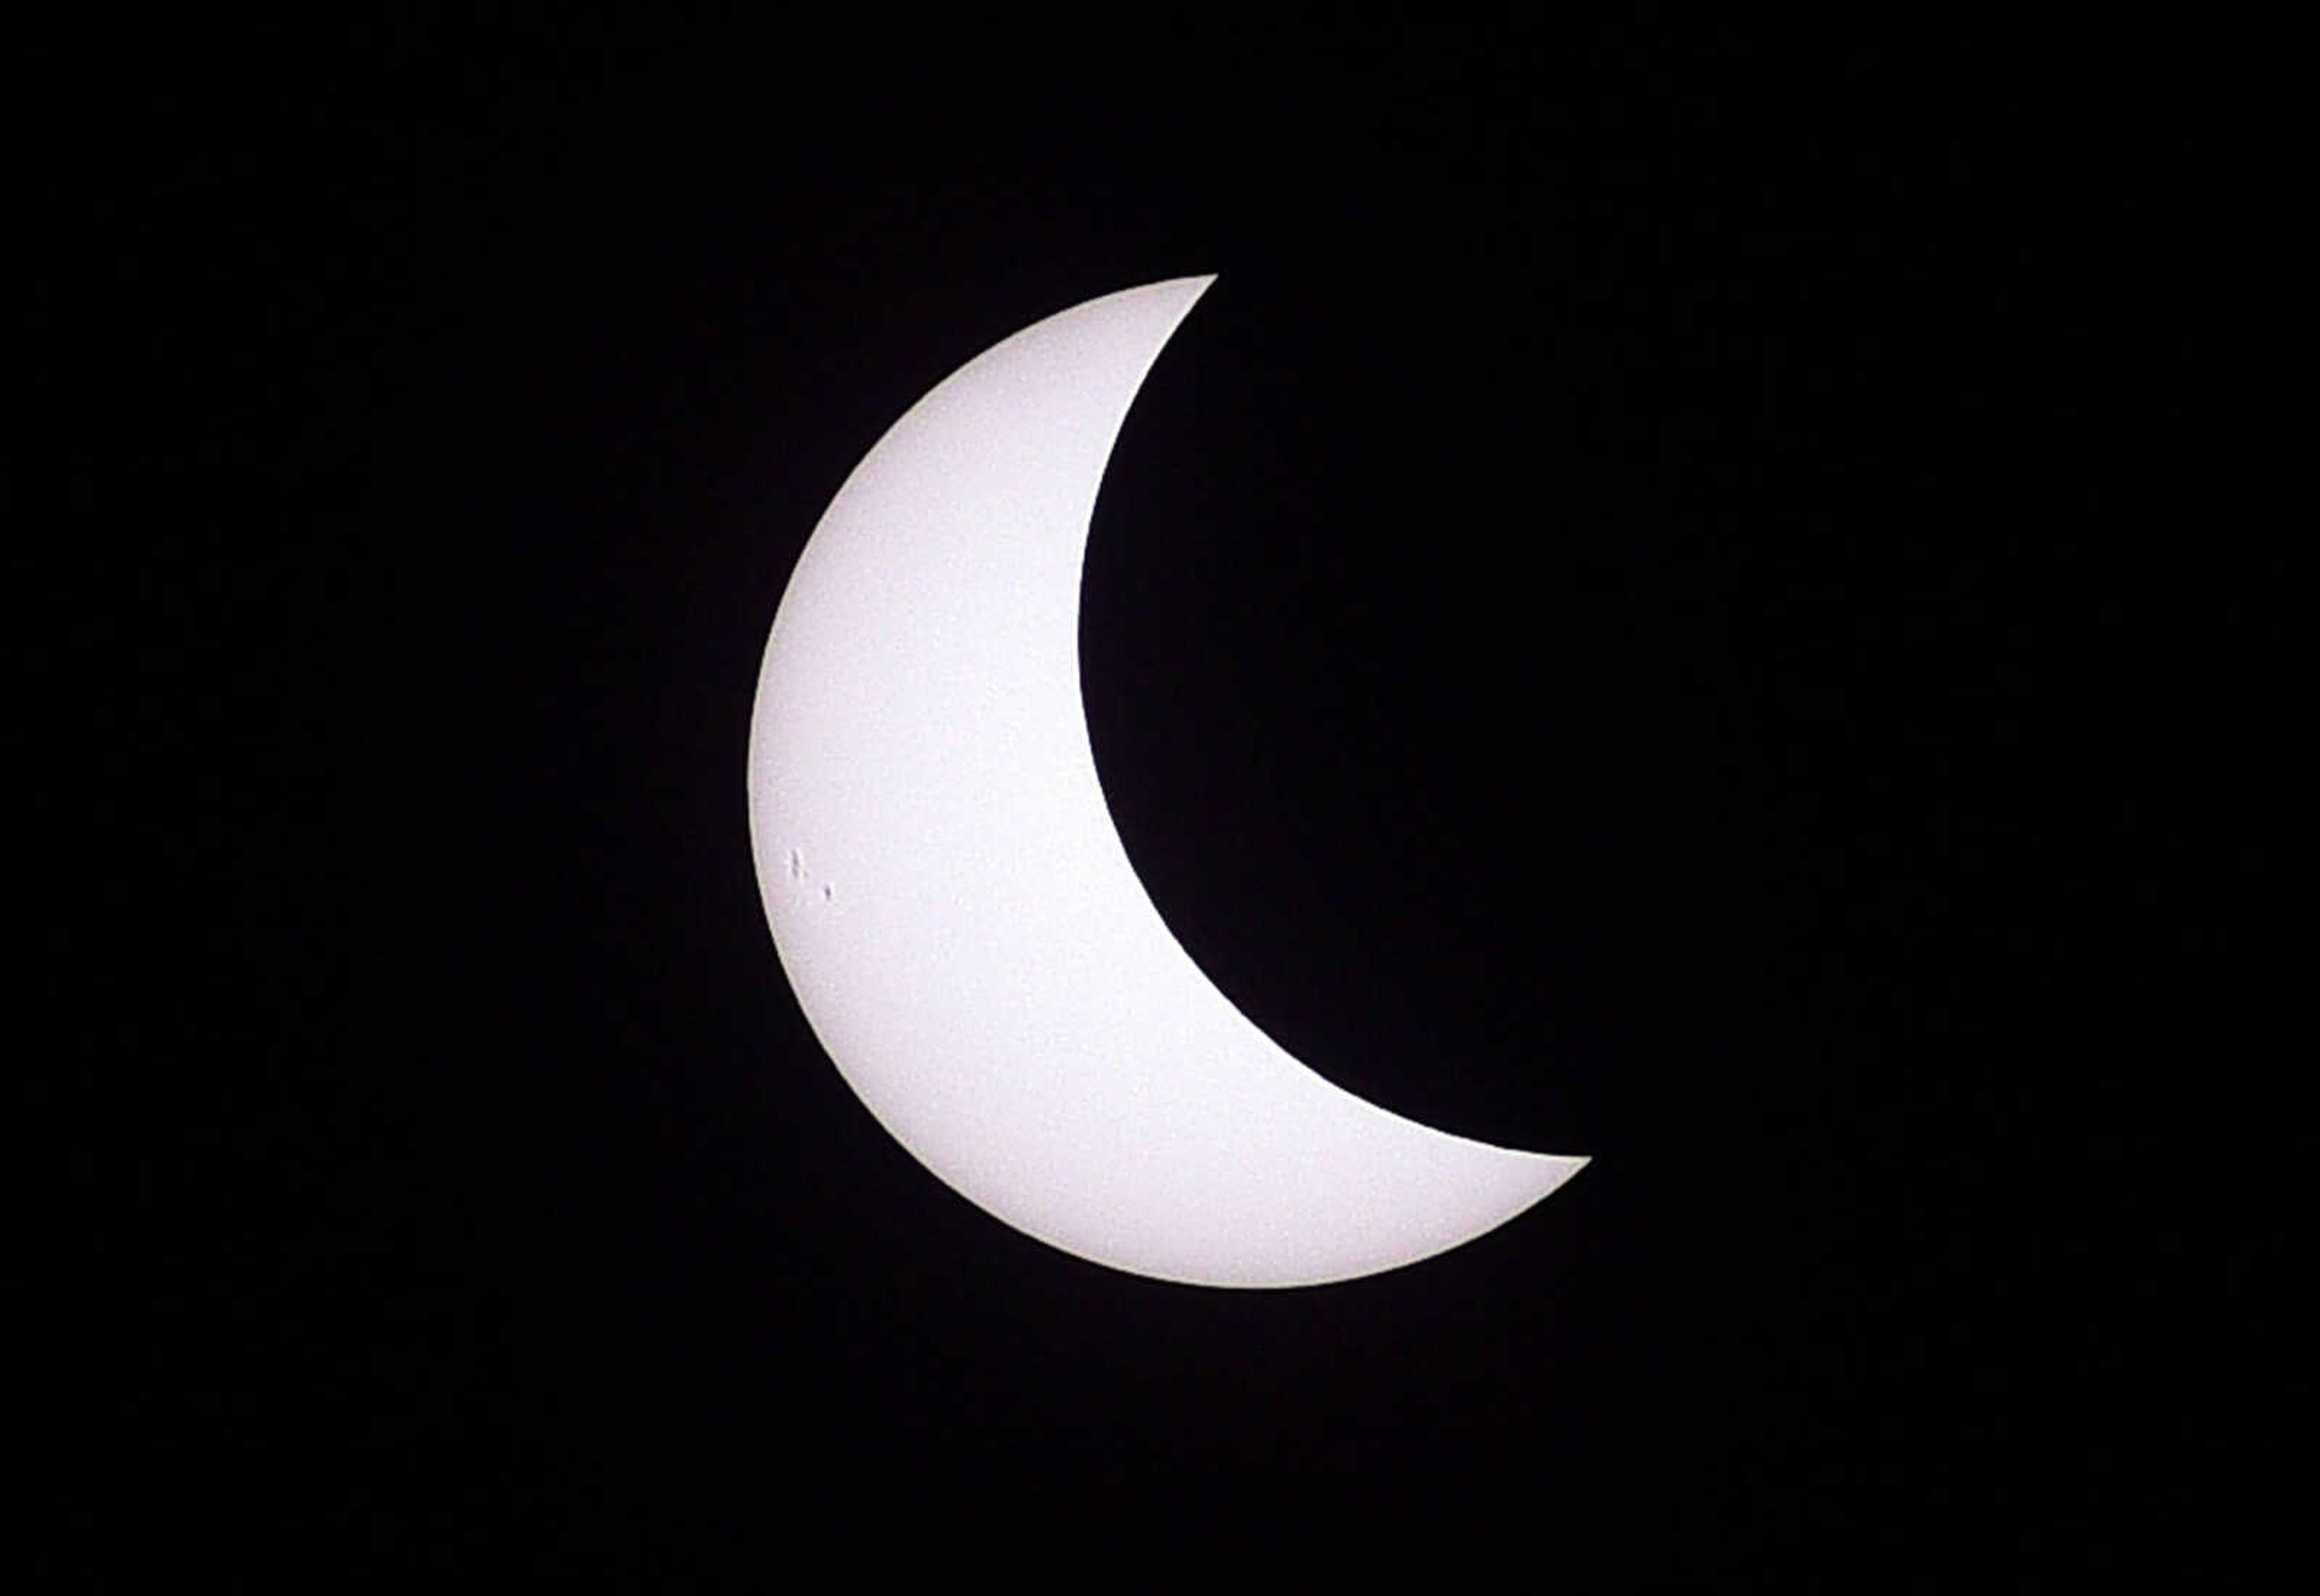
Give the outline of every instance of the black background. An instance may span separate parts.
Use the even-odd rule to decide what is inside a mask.
[[[2255,1200],[2228,1233],[2193,1228],[2185,1192],[2245,1178],[2222,1141],[2279,960],[2263,921],[2283,716],[2280,536],[2243,506],[2218,412],[2234,152],[2181,51],[1623,27],[1101,24],[922,34],[898,15],[855,30],[433,21],[294,33],[218,27],[33,44],[22,191],[21,739],[40,745],[26,861],[54,1029],[23,1079],[61,1161],[37,1223],[63,1267],[32,1287],[41,1564],[63,1587],[168,1569],[261,1581],[473,1574],[666,1589],[800,1578],[809,1555],[1010,1564],[1102,1581],[1184,1555],[1299,1578],[1339,1556],[1511,1555],[1516,1579],[1590,1588],[1934,1588],[2134,1569],[2214,1578],[2272,1509],[2245,1412],[2304,1392],[2219,1377],[2283,1338],[2255,1290],[2285,1260],[2284,1210]],[[1373,1281],[1288,1293],[1208,1293],[1110,1274],[1023,1239],[946,1191],[877,1129],[819,1051],[781,977],[750,877],[742,764],[757,662],[792,562],[845,473],[927,386],[1020,325],[1115,287],[1207,270],[1221,277],[1154,369],[1107,476],[1089,552],[1081,645],[1094,747],[1127,847],[1168,921],[1228,996],[1324,1075],[1446,1129],[1596,1160],[1550,1202],[1458,1253]]]

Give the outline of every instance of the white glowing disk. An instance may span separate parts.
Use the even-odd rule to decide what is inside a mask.
[[[884,435],[843,485],[804,549],[775,619],[756,699],[748,783],[756,866],[774,941],[807,1020],[846,1080],[884,1127],[942,1181],[1001,1220],[1070,1254],[1139,1274],[1218,1286],[1281,1287],[1337,1281],[1394,1268],[1458,1246],[1526,1210],[1568,1179],[1586,1160],[1497,1148],[1399,1118],[1328,1083],[1277,1046],[1213,987],[1164,924],[1125,855],[1097,777],[1081,696],[1076,631],[1083,557],[1099,485],[1125,414],[1158,352],[1212,278],[1171,280],[1090,301],[1005,340],[935,387]]]

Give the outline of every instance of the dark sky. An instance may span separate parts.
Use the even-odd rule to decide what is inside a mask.
[[[2192,1373],[2277,1344],[2253,1293],[2286,1256],[2279,1208],[2216,1237],[2185,1218],[2185,1190],[2245,1178],[2215,1150],[2278,956],[2263,929],[2285,652],[2279,535],[2241,512],[2216,408],[2225,147],[2189,71],[2161,51],[2033,62],[2015,41],[1213,24],[917,37],[897,15],[856,32],[403,23],[341,34],[203,31],[34,45],[23,68],[45,149],[19,195],[23,476],[24,736],[53,740],[29,835],[59,1038],[28,1089],[64,1160],[43,1201],[62,1272],[36,1296],[42,1391],[64,1415],[35,1505],[59,1589],[137,1569],[764,1588],[819,1546],[887,1560],[1021,1555],[1089,1581],[1168,1558],[1478,1554],[1588,1589],[1904,1588],[2231,1566],[2243,1412]],[[1228,995],[1315,1069],[1389,1107],[1470,1136],[1596,1159],[1564,1192],[1469,1248],[1391,1276],[1297,1293],[1209,1293],[1111,1274],[1021,1238],[947,1191],[877,1129],[819,1050],[781,976],[751,880],[742,765],[757,663],[792,562],[842,477],[900,412],[957,364],[1029,322],[1115,287],[1219,272],[1129,416],[1094,520],[1080,638],[1095,752],[1128,850],[1168,921]]]

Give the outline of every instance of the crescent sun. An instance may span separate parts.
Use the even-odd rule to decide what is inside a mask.
[[[1219,1287],[1288,1287],[1335,1282],[1393,1269],[1450,1249],[1502,1224],[1554,1191],[1587,1160],[1496,1147],[1400,1118],[1330,1084],[1275,1044],[1208,980],[1165,924],[1126,856],[1098,780],[1081,694],[1077,639],[1082,561],[1100,483],[1128,409],[1158,354],[1213,277],[1167,280],[1093,299],[1020,331],[959,368],[896,422],[843,484],[802,553],[774,621],[756,696],[747,776],[754,863],[776,951],[809,1024],[847,1084],[892,1137],[949,1187],[1010,1226],[1071,1255],[1137,1274]]]

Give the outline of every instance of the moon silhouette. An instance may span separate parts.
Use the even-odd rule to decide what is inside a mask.
[[[1121,424],[1151,365],[1212,277],[1169,280],[1100,297],[1041,322],[988,349],[934,388],[888,431],[843,485],[802,551],[773,623],[756,697],[747,778],[755,866],[777,954],[811,1027],[845,1079],[884,1129],[949,1187],[1010,1226],[1074,1256],[1137,1274],[1214,1287],[1291,1287],[1341,1281],[1410,1265],[1491,1230],[1554,1191],[1587,1161],[1487,1146],[1398,1117],[1324,1080],[1273,1041],[1213,986],[1166,927],[1128,859],[1098,781],[1081,694],[1076,628],[1083,559],[1098,488]]]

